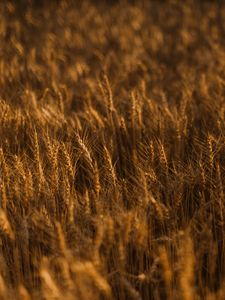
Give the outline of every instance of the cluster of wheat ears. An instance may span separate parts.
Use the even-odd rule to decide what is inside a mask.
[[[93,299],[225,300],[225,40],[225,5],[219,1],[87,1],[21,1],[1,1],[0,8],[0,299],[88,300]]]

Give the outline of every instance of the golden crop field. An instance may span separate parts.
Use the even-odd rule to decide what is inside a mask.
[[[1,0],[0,5],[0,300],[161,300],[225,300],[225,47],[225,1],[175,0],[168,1],[144,0],[129,1],[53,0]]]

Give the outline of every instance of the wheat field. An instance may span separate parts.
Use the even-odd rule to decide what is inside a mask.
[[[89,0],[77,1],[6,0],[0,2],[0,299],[27,300],[151,300],[225,300],[225,294],[225,31],[225,1],[150,1],[146,0],[94,1]]]

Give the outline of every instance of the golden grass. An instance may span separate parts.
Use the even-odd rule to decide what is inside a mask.
[[[112,299],[225,300],[225,203],[224,194],[225,172],[225,49],[224,39],[225,7],[223,1],[124,1],[41,1],[29,0],[11,1],[7,0],[0,3],[0,295],[0,299],[45,299],[64,300]]]

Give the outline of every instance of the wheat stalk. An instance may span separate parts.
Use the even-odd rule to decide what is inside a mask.
[[[15,239],[15,235],[13,230],[12,229],[11,225],[4,210],[0,209],[0,228],[3,232],[4,233],[13,241]]]
[[[62,143],[62,151],[64,158],[67,171],[71,179],[73,180],[74,176],[74,171],[71,158],[64,143]]]
[[[92,169],[93,165],[93,162],[90,151],[88,149],[84,142],[81,138],[79,134],[78,133],[74,134],[76,135],[76,138],[79,145],[82,151],[82,153],[86,159],[89,164],[89,165]]]

